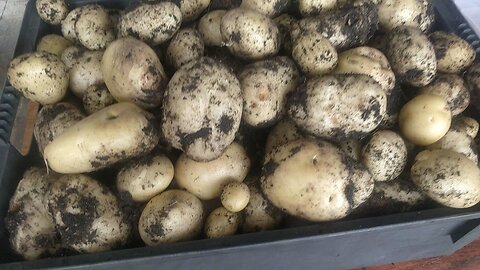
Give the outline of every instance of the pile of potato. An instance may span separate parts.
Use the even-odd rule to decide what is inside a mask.
[[[28,260],[65,251],[83,253],[105,251],[126,246],[150,245],[204,238],[216,238],[230,235],[278,228],[297,218],[313,222],[332,221],[352,216],[409,211],[433,205],[461,208],[471,207],[480,201],[480,173],[476,140],[480,123],[463,112],[480,109],[480,64],[474,64],[476,52],[468,43],[453,34],[440,31],[432,32],[434,13],[430,0],[296,0],[249,0],[141,1],[124,10],[112,10],[93,3],[71,9],[63,0],[37,0],[37,12],[45,22],[61,26],[62,35],[52,34],[41,38],[35,51],[12,59],[8,72],[9,82],[26,97],[43,105],[37,116],[34,134],[43,163],[26,171],[11,200],[6,223],[13,250]]]

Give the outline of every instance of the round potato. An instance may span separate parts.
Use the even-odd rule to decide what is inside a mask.
[[[216,198],[220,196],[224,185],[232,181],[242,182],[249,171],[251,163],[249,158],[246,153],[245,149],[238,143],[232,143],[221,156],[214,160],[207,162],[198,162],[189,158],[184,153],[180,156],[175,165],[175,178],[178,186],[185,189],[199,198],[203,200],[208,200]]]
[[[66,17],[68,13],[68,7],[64,0],[36,0],[36,9],[38,14],[42,20],[50,24],[55,25],[59,25]]]
[[[244,104],[242,117],[244,122],[254,127],[267,126],[275,122],[284,115],[287,98],[287,94],[294,90],[299,83],[300,75],[296,67],[294,62],[287,57],[281,56],[267,60],[256,62],[245,67],[238,77],[240,81],[243,93],[243,100]]]
[[[224,41],[232,54],[240,58],[251,60],[259,60],[276,54],[280,48],[281,37],[277,26],[271,19],[262,14],[252,10],[240,8],[229,10],[222,18],[221,23],[221,33]]]
[[[101,64],[101,68],[104,80],[107,87],[114,98],[120,102],[125,101],[132,102],[143,108],[153,108],[159,106],[162,101],[162,97],[167,80],[163,67],[156,53],[146,44],[133,38],[122,38],[111,43],[106,50],[103,56]]]
[[[84,48],[74,45],[70,46],[64,50],[61,56],[61,59],[68,69],[72,68],[75,63],[77,63],[77,59],[82,56],[85,51]]]
[[[270,17],[274,17],[281,14],[288,6],[289,4],[289,0],[243,0],[240,6],[242,8],[254,10],[265,15]]]
[[[413,181],[424,193],[437,202],[449,207],[458,208],[467,208],[477,204],[480,200],[480,170],[475,163],[468,159],[465,155],[447,150],[427,150],[421,152],[416,156],[415,161],[411,169],[411,176]]]
[[[379,0],[377,6],[380,25],[381,29],[387,32],[392,31],[394,28],[402,26],[407,26],[419,28],[422,32],[427,32],[434,23],[434,10],[430,0],[404,0],[400,1],[392,0]]]
[[[305,17],[317,15],[327,12],[336,8],[338,4],[339,0],[299,0],[298,3],[298,9],[303,17]]]
[[[198,25],[198,31],[202,37],[206,46],[223,46],[223,40],[220,29],[221,21],[222,17],[225,15],[226,11],[224,10],[215,10],[207,13],[199,20]]]
[[[76,19],[74,25],[75,34],[79,42],[89,50],[102,50],[106,48],[108,44],[112,42],[115,38],[112,22],[106,10],[102,7],[98,5],[86,5],[88,6],[83,6]]]
[[[242,232],[247,233],[253,232],[264,231],[274,229],[279,227],[283,219],[284,215],[281,211],[274,206],[270,201],[265,198],[260,189],[253,185],[249,185],[250,194],[250,198],[249,202],[245,208],[243,212],[243,221],[241,226]]]
[[[185,191],[176,189],[166,191],[156,196],[149,201],[141,214],[138,227],[140,235],[145,244],[152,246],[164,243],[176,242],[190,240],[196,237],[202,231],[203,215],[204,217],[202,202],[193,195]]]
[[[75,64],[73,64],[69,71],[69,76],[70,80],[69,85],[70,89],[78,98],[82,99],[87,88],[93,85],[101,84],[105,83],[104,82],[103,76],[101,68],[101,63],[104,51],[85,51],[82,55],[77,58]]]
[[[205,223],[205,227],[204,231],[207,238],[219,238],[231,235],[233,235],[237,232],[240,222],[240,217],[238,213],[231,212],[223,207],[219,207],[211,212],[207,218]]]
[[[116,185],[119,192],[128,192],[133,200],[137,202],[146,202],[166,189],[170,184],[174,175],[174,168],[172,163],[169,158],[164,155],[150,155],[131,162],[121,169],[116,178]]]
[[[247,185],[243,183],[234,181],[227,184],[224,187],[220,197],[222,205],[226,209],[231,212],[238,212],[243,210],[249,202],[250,196],[249,190]]]
[[[399,115],[399,123],[402,134],[411,142],[417,145],[427,145],[435,143],[443,137],[449,130],[451,122],[451,113],[447,103],[441,96],[424,94],[416,97],[411,100],[406,104],[402,108]]]
[[[275,125],[271,130],[268,136],[265,147],[265,153],[267,154],[271,152],[275,148],[286,143],[300,139],[304,137],[300,130],[290,118],[284,118]]]
[[[92,114],[104,108],[114,104],[116,101],[110,93],[108,89],[105,84],[95,84],[97,85],[92,85],[87,88],[84,93],[82,101],[83,102],[83,106],[87,114]]]
[[[415,87],[420,87],[428,85],[435,77],[437,70],[437,62],[434,47],[426,35],[422,33],[419,29],[411,27],[397,27],[388,34],[387,41],[387,47],[388,49],[386,54],[394,71],[397,75],[400,81]]]
[[[351,158],[338,148],[327,142],[318,140],[307,140],[303,139],[291,142],[278,147],[268,154],[262,168],[261,185],[263,192],[270,201],[276,206],[291,215],[311,221],[328,221],[343,218],[367,199],[373,191],[374,183],[371,175],[362,165]]]
[[[54,34],[50,34],[41,38],[37,45],[37,51],[47,52],[55,55],[59,57],[61,57],[66,48],[67,48],[73,45],[72,42],[59,35]]]
[[[7,77],[12,86],[23,94],[27,98],[43,105],[53,104],[58,102],[63,99],[67,91],[69,78],[67,67],[58,57],[52,54],[44,52],[35,52],[18,56],[11,61],[7,73]]]
[[[350,157],[357,161],[361,161],[362,149],[362,145],[361,141],[353,139],[348,139],[340,141],[338,147],[342,150]]]
[[[172,65],[175,70],[188,63],[194,60],[200,59],[204,54],[204,49],[205,45],[199,32],[192,28],[185,28],[180,30],[179,30],[171,40],[166,53],[167,61]]]
[[[164,137],[173,147],[183,150],[189,158],[199,161],[209,161],[217,158],[222,154],[226,147],[232,143],[239,128],[241,119],[243,105],[240,84],[235,75],[224,65],[208,57],[204,57],[183,66],[175,73],[168,84],[163,101],[163,123],[162,128]]]
[[[312,32],[304,35],[300,35],[293,43],[292,52],[292,57],[299,66],[302,71],[308,75],[313,76],[320,75],[328,73],[334,69],[338,62],[338,55],[333,45],[320,33]]]
[[[437,60],[437,68],[439,72],[457,74],[459,73],[468,67],[474,62],[476,55],[476,51],[468,42],[453,34],[440,31],[438,31],[428,35],[434,47]]]

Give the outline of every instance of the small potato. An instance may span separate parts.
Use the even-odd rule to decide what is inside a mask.
[[[415,87],[420,87],[428,85],[435,77],[437,70],[437,62],[434,47],[426,35],[416,28],[410,27],[397,27],[388,34],[386,47],[388,48],[386,55],[389,60],[393,70],[397,75],[400,81]]]
[[[297,21],[294,17],[286,13],[285,13],[281,15],[273,19],[273,20],[276,24],[279,30],[281,38],[281,44],[282,48],[290,54],[292,50],[292,40],[290,34],[291,31],[293,27],[293,25],[295,25]]]
[[[66,130],[73,125],[86,117],[78,108],[71,104],[66,102],[56,103],[57,104],[43,106],[38,113],[35,121],[34,130],[34,135],[41,154],[43,154],[45,147]]]
[[[83,106],[87,114],[92,114],[104,108],[114,104],[116,101],[110,93],[108,89],[105,84],[95,84],[97,85],[92,85],[87,88],[84,93],[82,101],[83,102]]]
[[[362,163],[367,167],[372,176],[375,181],[389,181],[398,177],[405,168],[407,160],[407,149],[404,140],[396,132],[385,130],[374,132],[368,143],[363,148],[361,156]]]
[[[467,208],[477,204],[480,200],[480,170],[475,163],[468,159],[465,155],[447,150],[427,150],[421,152],[416,156],[415,161],[411,169],[411,176],[413,181],[424,193],[437,202],[449,207],[458,208]]]
[[[270,17],[274,17],[280,14],[288,7],[290,0],[243,0],[240,6],[242,8],[254,10],[265,15]]]
[[[428,35],[434,47],[437,60],[437,68],[439,72],[447,73],[458,74],[469,66],[474,62],[476,55],[476,51],[468,42],[453,34],[440,31],[438,31]]]
[[[340,142],[339,143],[339,148],[344,151],[347,155],[357,161],[361,161],[362,148],[362,144],[359,140],[351,139],[347,139]]]
[[[69,85],[70,89],[78,98],[82,99],[87,88],[92,85],[103,84],[104,82],[103,76],[101,68],[101,63],[104,51],[86,51],[76,59],[76,63],[72,65],[69,71],[69,76],[70,80]]]
[[[403,106],[400,112],[399,117],[400,130],[407,140],[417,145],[423,146],[433,144],[442,138],[449,130],[451,122],[451,113],[447,103],[441,96],[423,94],[416,97]]]
[[[260,189],[253,185],[249,185],[250,193],[250,200],[243,213],[244,215],[243,221],[241,227],[243,233],[249,233],[253,232],[264,231],[274,229],[279,227],[283,219],[284,215],[281,211],[274,206],[270,201],[265,198]]]
[[[460,76],[452,74],[438,74],[434,80],[429,84],[419,89],[419,94],[431,94],[440,96],[446,100],[453,116],[459,115],[467,108],[470,103],[470,94],[464,81]]]
[[[183,190],[173,189],[164,192],[156,196],[149,201],[141,214],[138,227],[140,235],[145,244],[149,246],[153,246],[165,243],[184,241],[194,239],[202,230],[202,225],[204,216],[202,202],[193,195]]]
[[[66,48],[67,48],[73,45],[72,42],[59,35],[54,34],[50,34],[43,37],[42,38],[37,45],[37,51],[41,51],[50,53],[54,54],[59,57],[61,57]]]
[[[239,182],[230,182],[224,186],[223,190],[220,197],[222,205],[230,212],[237,212],[241,211],[245,208],[249,201],[250,197],[250,193],[247,185],[243,183]]]
[[[480,111],[480,63],[476,63],[478,64],[473,64],[467,71],[465,75],[465,81],[470,91],[471,99],[471,105],[478,111]]]
[[[23,94],[28,99],[38,102],[43,105],[53,104],[58,102],[63,99],[67,91],[69,78],[67,67],[58,57],[52,54],[44,52],[35,52],[18,56],[11,61],[7,73],[7,77],[12,86]]]
[[[178,6],[171,2],[159,2],[150,4],[146,3],[141,4],[129,11],[122,14],[119,20],[119,35],[123,37],[132,36],[140,39],[143,41],[153,45],[159,45],[170,39],[178,30],[182,23],[182,12]]]
[[[134,202],[146,202],[166,189],[170,184],[174,175],[174,168],[172,163],[169,158],[164,155],[150,155],[131,162],[121,169],[116,178],[116,185],[119,192],[125,192],[129,193]]]
[[[298,9],[303,17],[305,17],[317,15],[327,12],[336,8],[338,4],[339,0],[298,0]]]
[[[293,61],[287,57],[281,56],[267,60],[256,62],[245,67],[238,77],[240,81],[243,93],[243,100],[244,104],[242,118],[246,124],[256,127],[267,126],[272,124],[282,117],[285,111],[285,107],[287,100],[287,95],[296,88],[299,82],[300,75]]]
[[[240,215],[237,213],[231,212],[223,207],[219,207],[211,212],[207,218],[205,223],[205,227],[204,231],[207,238],[219,238],[227,236],[233,235],[237,232],[240,222]]]
[[[77,63],[77,59],[85,52],[85,49],[79,46],[73,45],[74,46],[70,46],[64,50],[61,56],[61,59],[68,69],[72,68],[75,63]]]
[[[222,18],[221,23],[221,33],[224,41],[232,54],[237,57],[250,60],[259,60],[276,54],[280,48],[281,37],[277,26],[271,19],[262,14],[252,10],[240,8],[229,10]]]
[[[66,39],[76,43],[78,42],[78,38],[75,31],[75,23],[83,9],[89,6],[90,5],[85,5],[87,6],[82,6],[74,9],[70,11],[63,21],[61,21],[61,30],[62,34]]]
[[[159,139],[159,131],[153,115],[143,110],[131,103],[118,103],[108,107],[91,115],[70,127],[57,137],[45,148],[44,155],[45,161],[51,169],[57,172],[66,174],[90,172],[104,168],[120,161],[147,153],[153,149],[157,144]]]
[[[186,154],[182,154],[177,161],[175,165],[175,178],[178,186],[185,189],[199,198],[203,200],[208,200],[216,198],[220,196],[224,185],[232,181],[242,182],[249,171],[251,163],[249,158],[246,153],[245,149],[238,143],[232,143],[219,158],[208,162],[198,162],[188,158]]]
[[[304,137],[300,130],[290,118],[284,118],[275,125],[271,130],[268,136],[265,147],[265,153],[267,154],[271,152],[275,148],[286,143],[300,139]]]
[[[379,0],[377,6],[380,26],[384,31],[388,32],[399,26],[407,26],[419,28],[422,32],[427,32],[434,23],[434,9],[430,0],[404,0],[400,1],[396,0]]]
[[[68,7],[64,0],[36,0],[36,9],[38,14],[42,20],[50,24],[54,25],[58,25],[64,20],[68,13]]]
[[[75,34],[79,42],[89,50],[102,50],[106,48],[108,44],[112,42],[115,38],[112,22],[106,10],[102,7],[98,5],[88,5],[83,7],[75,21],[74,26]]]
[[[207,13],[199,20],[198,25],[198,31],[202,37],[204,41],[206,46],[223,46],[223,40],[220,29],[221,21],[222,17],[225,15],[226,11],[224,10],[215,10]]]
[[[310,76],[322,75],[330,72],[335,68],[338,62],[338,55],[333,45],[320,33],[313,32],[303,35],[301,35],[294,41],[292,49],[292,57],[303,72]]]
[[[204,49],[205,45],[199,32],[192,28],[185,28],[178,31],[172,39],[167,49],[167,61],[173,66],[175,70],[188,63],[194,60],[200,59],[204,54]]]

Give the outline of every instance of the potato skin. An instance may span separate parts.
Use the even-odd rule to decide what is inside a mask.
[[[43,105],[53,104],[58,102],[63,99],[67,91],[69,78],[67,67],[58,57],[53,54],[42,52],[35,52],[18,56],[11,61],[7,73],[7,77],[12,86],[23,94],[28,99],[38,102]]]
[[[243,212],[243,220],[241,225],[241,229],[243,233],[247,233],[270,230],[273,229],[278,228],[283,220],[284,214],[272,204],[269,200],[265,198],[260,189],[253,184],[249,184],[250,194],[250,198],[249,202],[245,208]]]
[[[334,9],[338,6],[339,2],[338,0],[299,0],[298,3],[298,9],[302,16],[305,17],[319,15],[319,14],[327,12]]]
[[[265,146],[265,153],[267,154],[275,148],[279,146],[287,143],[293,141],[303,138],[305,137],[300,130],[293,121],[289,117],[285,117],[274,126],[269,132]]]
[[[68,14],[68,7],[64,0],[36,0],[36,9],[38,14],[42,20],[50,24],[55,25],[59,25],[62,21]]]
[[[176,4],[177,2],[184,20],[188,22],[188,21],[192,21],[198,18],[199,15],[209,6],[210,2],[210,0],[176,0],[174,1]],[[155,0],[149,0],[152,1],[157,1]]]
[[[324,38],[322,34],[314,32],[300,35],[293,43],[292,52],[292,57],[299,66],[302,71],[308,75],[313,76],[325,74],[331,72],[336,66],[338,62],[338,55],[335,49],[328,39]]]
[[[229,211],[223,207],[219,207],[211,212],[207,218],[205,224],[205,229],[204,227],[205,234],[207,238],[219,238],[235,234],[238,229],[240,221],[240,217],[239,213],[235,213]]]
[[[158,127],[152,115],[131,103],[117,103],[106,108],[91,115],[72,126],[56,138],[45,148],[44,157],[50,168],[57,172],[66,174],[90,172],[107,167],[119,161],[147,153],[155,147],[159,139],[159,134]]]
[[[112,21],[111,21],[108,13],[102,6],[96,5],[88,5],[82,7],[83,9],[79,12],[78,16],[75,20],[74,29],[76,37],[81,44],[90,50],[102,50],[106,48],[108,44],[112,42],[115,38]]]
[[[205,45],[210,46],[222,46],[223,40],[220,29],[221,21],[222,17],[226,12],[226,10],[215,10],[207,13],[199,20],[197,28],[204,41]]]
[[[250,197],[250,193],[247,185],[243,183],[234,181],[229,183],[224,186],[220,197],[222,205],[226,209],[231,212],[240,212],[245,208],[249,201]]]
[[[41,38],[37,45],[37,51],[41,51],[50,53],[54,54],[59,57],[61,57],[65,49],[73,45],[72,42],[59,35],[54,34],[50,34]]]
[[[104,108],[114,104],[116,101],[109,91],[105,84],[95,84],[97,85],[92,85],[87,88],[84,93],[82,100],[83,106],[87,114],[92,114]]]
[[[183,65],[188,63],[192,61],[200,59],[204,54],[204,49],[205,45],[199,32],[192,28],[185,28],[178,31],[172,39],[167,49],[167,61],[172,65],[175,70],[179,68]]]
[[[372,131],[380,124],[386,112],[386,108],[387,102],[385,93],[381,86],[368,76],[364,75],[329,75],[325,76],[310,78],[292,94],[288,110],[289,115],[292,119],[300,128],[313,135],[338,140],[349,138],[360,138]],[[364,89],[360,92],[354,89]]]
[[[162,129],[164,137],[173,147],[183,150],[189,158],[199,161],[208,161],[219,157],[228,145],[232,143],[239,127],[243,108],[240,84],[237,78],[226,66],[208,57],[204,57],[183,66],[173,75],[164,94],[162,120]]]
[[[256,11],[270,17],[274,17],[281,14],[287,7],[289,3],[289,0],[243,0],[240,6],[242,8],[255,10]]]
[[[61,23],[61,31],[63,36],[67,39],[71,41],[76,43],[78,42],[78,38],[75,29],[75,24],[83,9],[87,9],[90,5],[86,5],[74,9],[69,12],[65,18]]]
[[[66,66],[69,70],[76,63],[78,58],[82,56],[85,51],[83,47],[75,45],[71,46],[70,46],[63,51],[61,57],[60,57],[62,61]]]
[[[70,68],[69,73],[70,82],[69,83],[70,90],[79,98],[82,99],[86,90],[89,86],[105,83],[104,82],[103,76],[101,68],[101,63],[103,55],[103,51],[86,51],[76,59],[76,63]]]
[[[480,170],[475,163],[468,159],[465,155],[447,150],[427,150],[421,152],[416,156],[415,161],[411,169],[411,176],[414,183],[425,193],[431,198],[437,202],[449,207],[458,208],[467,208],[477,204],[480,200]]]
[[[476,55],[476,51],[468,42],[453,34],[440,31],[429,34],[429,38],[434,46],[437,62],[438,71],[445,73],[458,74],[469,66],[474,62]]]
[[[378,10],[380,25],[384,31],[388,32],[399,26],[407,26],[419,28],[422,32],[427,32],[434,23],[434,10],[430,0],[404,0],[400,1],[390,0],[380,0],[377,6]]]

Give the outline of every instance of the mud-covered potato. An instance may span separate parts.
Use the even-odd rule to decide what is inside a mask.
[[[61,31],[63,36],[67,39],[73,42],[78,42],[78,38],[75,31],[75,25],[76,21],[80,15],[81,11],[85,8],[89,6],[87,5],[85,6],[79,7],[74,9],[69,12],[63,21],[61,21]]]
[[[347,155],[357,161],[361,161],[362,149],[362,145],[361,141],[354,139],[346,139],[338,143],[339,148],[344,151]]]
[[[434,48],[428,37],[417,28],[409,27],[397,27],[388,34],[387,41],[387,50],[386,55],[389,60],[393,70],[396,74],[399,81],[403,82],[416,87],[421,87],[429,84],[435,77],[437,70],[437,62]]]
[[[250,199],[248,204],[245,208],[243,212],[243,221],[241,227],[242,232],[246,233],[270,230],[273,229],[278,228],[283,220],[284,214],[278,209],[268,200],[264,196],[259,188],[252,184],[249,185],[250,193]]]
[[[392,129],[398,126],[398,118],[400,111],[403,106],[407,101],[407,98],[402,89],[400,84],[396,84],[396,85],[387,96],[387,110],[386,115],[383,119],[382,123],[379,125],[383,128],[388,129]]]
[[[207,13],[199,20],[197,28],[206,46],[222,46],[223,40],[220,29],[221,20],[223,16],[226,12],[225,10],[215,10]]]
[[[159,139],[159,132],[154,116],[131,103],[117,103],[93,114],[75,124],[54,139],[44,150],[44,158],[49,167],[55,171],[61,173],[81,173],[95,171],[109,166],[119,161],[147,153],[155,147]]]
[[[82,10],[78,13],[78,17],[75,18],[74,27],[75,35],[79,42],[89,50],[101,50],[106,48],[108,44],[112,42],[115,38],[112,22],[106,9],[98,5],[89,5],[85,6],[81,6]]]
[[[437,68],[439,72],[457,74],[459,73],[468,67],[474,62],[476,55],[476,51],[468,42],[453,34],[441,31],[438,31],[428,35],[434,47],[437,60]]]
[[[461,113],[467,108],[470,103],[470,93],[464,81],[460,76],[453,74],[438,74],[432,82],[426,86],[419,89],[419,94],[431,94],[440,96],[446,100],[453,116],[459,115]]]
[[[240,6],[242,8],[255,10],[256,11],[270,17],[274,17],[280,14],[288,7],[290,0],[242,0],[242,2]]]
[[[41,38],[37,45],[37,51],[41,51],[51,53],[57,55],[55,56],[61,57],[66,48],[70,47],[72,44],[72,42],[59,35],[54,34],[50,34]]]
[[[204,49],[205,45],[199,32],[192,28],[185,28],[178,31],[172,39],[169,44],[167,48],[166,55],[168,63],[172,65],[175,70],[179,68],[183,65],[188,63],[194,60],[200,59],[204,54]]]
[[[97,85],[92,85],[87,88],[84,93],[82,101],[84,109],[87,114],[91,114],[111,105],[117,102],[116,101],[109,91],[105,84],[95,84]]]
[[[288,110],[289,115],[300,128],[314,135],[338,140],[348,138],[360,138],[374,130],[381,122],[386,112],[387,99],[385,92],[380,85],[373,79],[365,75],[330,75],[326,76],[310,78],[305,84],[301,86],[292,94]],[[357,90],[362,88],[362,92]]]
[[[262,168],[261,185],[264,194],[274,205],[291,215],[311,221],[326,221],[339,219],[344,217],[361,204],[369,197],[374,187],[374,181],[366,168],[333,145],[325,141],[304,139],[291,142],[278,147],[268,154]]]
[[[79,98],[82,99],[87,88],[93,85],[101,84],[105,83],[104,82],[103,76],[101,68],[101,63],[103,55],[103,51],[86,51],[76,59],[75,64],[73,64],[69,71],[69,76],[70,80],[69,85],[71,91]]]
[[[421,152],[416,156],[415,161],[411,169],[411,176],[413,181],[424,193],[437,202],[449,207],[458,208],[467,208],[477,204],[480,200],[480,170],[475,163],[462,154],[447,150],[427,150]]]
[[[338,62],[338,55],[335,49],[328,39],[325,38],[321,33],[315,32],[311,32],[300,36],[293,42],[292,49],[292,57],[299,66],[302,71],[308,75],[313,76],[325,74],[331,72],[336,66]]]
[[[245,208],[248,203],[250,198],[250,194],[248,186],[244,183],[234,181],[229,183],[224,186],[220,197],[222,205],[230,212],[237,212],[241,211]]]
[[[198,18],[199,15],[209,6],[210,2],[210,0],[175,0],[175,3],[178,3],[181,13],[183,17],[184,21],[192,21]],[[155,0],[149,0],[152,1],[157,1]]]
[[[119,102],[124,101],[132,102],[144,108],[153,108],[158,106],[162,101],[162,97],[167,80],[162,64],[153,49],[143,42],[133,38],[122,38],[111,43],[107,48],[103,56],[101,66],[103,77],[106,85],[113,97]]]
[[[306,17],[310,16],[319,15],[319,14],[327,12],[336,8],[338,4],[339,0],[298,0],[298,9],[302,16]]]
[[[55,25],[59,25],[62,21],[67,15],[69,11],[66,2],[63,0],[36,0],[36,9],[38,14],[42,20],[50,24]]]
[[[63,99],[67,91],[69,78],[67,67],[58,57],[53,54],[42,52],[35,52],[21,55],[13,59],[10,63],[7,73],[7,77],[12,86],[23,94],[28,99],[38,102],[43,105],[52,104],[56,103]]]
[[[363,148],[361,156],[362,163],[366,166],[375,181],[389,181],[398,177],[402,172],[405,167],[407,160],[407,149],[404,141],[400,135],[392,131],[384,130],[375,132],[367,143]]]
[[[56,104],[43,106],[38,113],[35,121],[34,130],[34,135],[41,154],[43,154],[45,147],[66,130],[70,127],[84,118],[86,117],[78,108],[71,104],[66,102],[62,102]]]
[[[64,48],[66,49],[62,52],[61,59],[62,61],[66,66],[69,69],[76,63],[78,58],[82,56],[85,51],[85,49],[79,46],[75,45]]]
[[[208,162],[198,162],[189,158],[184,153],[180,156],[175,165],[175,178],[178,186],[185,189],[199,198],[203,200],[207,200],[216,198],[220,196],[224,185],[232,181],[242,182],[249,171],[251,163],[249,158],[246,153],[245,149],[238,143],[233,143],[228,146],[223,154],[216,159]]]
[[[233,235],[237,232],[240,222],[240,213],[231,212],[223,207],[219,207],[211,212],[207,218],[205,224],[204,232],[207,238],[218,238]]]
[[[292,16],[286,13],[285,13],[281,15],[273,19],[273,20],[276,24],[279,30],[281,38],[281,45],[284,50],[288,52],[292,52],[292,40],[290,34],[291,31],[293,26],[296,22],[296,19]]]
[[[262,14],[252,10],[240,8],[229,10],[222,18],[221,23],[221,33],[224,41],[232,54],[240,58],[251,60],[259,60],[276,54],[280,48],[281,37],[277,25],[269,18]]]
[[[160,2],[156,3],[143,3],[121,15],[118,27],[120,37],[132,36],[140,39],[143,41],[153,45],[158,45],[170,39],[180,27],[183,19],[182,14],[178,6],[171,2]]]
[[[243,105],[240,84],[237,78],[226,66],[208,57],[204,57],[183,66],[175,73],[168,84],[163,101],[163,114],[162,129],[164,137],[173,147],[183,150],[189,158],[200,161],[208,161],[219,157],[228,145],[232,143],[240,124]]]
[[[283,144],[300,139],[304,137],[299,129],[291,119],[286,117],[277,123],[271,130],[267,138],[265,146],[265,153],[269,153],[271,151],[275,148]]]
[[[282,117],[285,111],[285,105],[287,101],[287,94],[294,90],[298,84],[300,75],[294,62],[287,57],[281,56],[267,60],[256,62],[245,67],[238,77],[240,81],[243,93],[243,112],[242,117],[244,122],[252,126],[266,126],[272,124],[277,120]]]
[[[141,214],[138,227],[141,238],[148,246],[158,245],[164,243],[176,242],[190,240],[194,238],[201,233],[202,229],[204,215],[202,203],[197,197],[186,191],[176,189],[166,191],[156,196],[149,201]]]
[[[431,0],[404,0],[400,1],[394,0],[379,0],[377,6],[380,25],[381,29],[387,32],[392,30],[397,27],[402,26],[409,26],[418,28],[424,32],[428,31],[434,23],[434,11]]]

